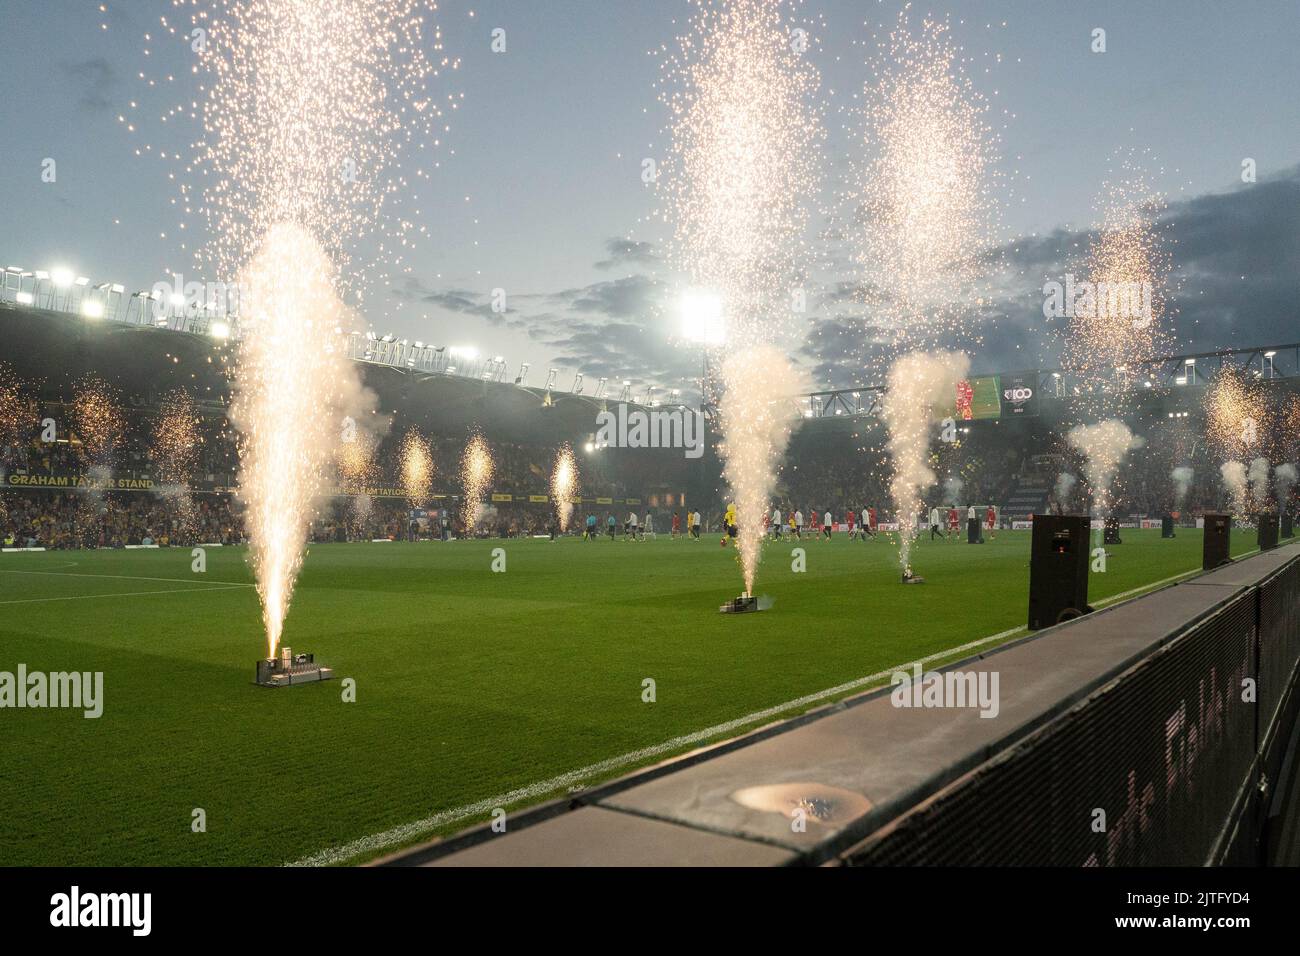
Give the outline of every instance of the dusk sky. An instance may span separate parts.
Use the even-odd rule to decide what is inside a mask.
[[[1145,150],[1169,199],[1168,219],[1178,280],[1176,344],[1190,349],[1295,342],[1300,313],[1300,3],[1290,0],[1251,2],[1021,2],[916,4],[916,12],[948,18],[1002,135],[1002,230],[988,245],[1002,248],[1016,277],[984,330],[977,370],[1022,369],[1052,362],[1052,346],[1042,332],[1042,282],[1066,270],[1057,252],[1086,236],[1095,219],[1094,202],[1116,150]],[[642,159],[662,155],[666,115],[654,85],[661,71],[655,51],[686,29],[691,10],[685,0],[491,0],[473,4],[444,0],[437,13],[446,56],[460,61],[437,79],[436,93],[465,94],[439,149],[421,212],[432,238],[410,259],[410,277],[371,292],[361,311],[378,332],[503,354],[514,368],[531,361],[534,385],[555,365],[563,387],[575,372],[685,388],[699,367],[699,355],[675,342],[674,279],[659,255],[665,227],[651,220],[657,197],[640,178]],[[149,98],[136,73],[169,58],[183,75],[188,51],[180,40],[145,58],[143,35],[174,9],[169,1],[114,0],[103,14],[94,0],[6,0],[0,39],[0,174],[3,216],[0,259],[31,269],[65,265],[86,276],[144,290],[191,264],[179,247],[173,189],[162,164],[136,148],[185,153],[195,128],[159,124],[156,111],[128,105]],[[891,28],[902,4],[809,0],[801,17],[813,21],[830,134],[822,167],[830,186],[854,147],[837,113],[869,79],[864,52],[873,32]],[[819,295],[803,356],[822,384],[871,380],[871,372],[844,357],[843,341],[857,333],[851,305]],[[510,292],[511,313],[494,316],[487,301],[497,286]],[[1242,162],[1249,157],[1257,165],[1257,182],[1242,183]],[[1106,53],[1089,50],[1094,28],[1106,30]],[[494,28],[506,30],[506,53],[489,49]],[[56,159],[57,181],[42,182],[42,161]],[[848,271],[824,278],[830,287],[856,280]],[[135,134],[117,119],[139,117]]]

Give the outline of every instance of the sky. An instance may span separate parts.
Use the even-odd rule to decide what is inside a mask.
[[[1000,134],[1000,225],[987,244],[1003,254],[1007,272],[971,346],[977,371],[1051,366],[1058,342],[1043,329],[1042,282],[1067,270],[1066,251],[1085,243],[1096,219],[1095,202],[1117,150],[1142,150],[1169,205],[1165,214],[1177,282],[1173,331],[1176,348],[1190,350],[1295,342],[1300,320],[1300,0],[1097,2],[993,1],[915,4],[913,12],[947,19]],[[690,26],[687,0],[442,0],[436,14],[444,54],[457,66],[440,72],[434,91],[459,96],[419,210],[430,237],[408,260],[409,274],[368,291],[358,318],[378,332],[505,356],[513,369],[530,362],[534,385],[554,366],[562,388],[578,373],[688,390],[701,365],[698,348],[681,342],[676,305],[681,280],[665,262],[656,191],[641,180],[642,160],[664,155],[667,112],[659,100],[660,51]],[[6,0],[0,40],[0,259],[29,269],[64,265],[93,279],[144,289],[192,268],[177,228],[176,192],[155,152],[186,153],[195,132],[132,104],[157,95],[141,87],[138,71],[174,68],[184,98],[187,47],[143,40],[173,8],[170,0],[84,0]],[[807,0],[798,16],[811,26],[831,131],[820,162],[829,188],[849,166],[857,141],[837,128],[844,109],[872,78],[865,61],[872,34],[894,25],[901,3]],[[840,291],[859,281],[848,256],[822,282],[799,354],[819,385],[870,384],[880,376],[860,358],[864,316]],[[498,288],[508,292],[509,312],[493,313],[489,297]],[[1106,52],[1090,49],[1096,28],[1106,30]],[[41,180],[46,158],[58,163],[55,182]],[[505,29],[506,51],[491,50],[494,29]],[[1256,182],[1242,183],[1242,162],[1256,165]]]

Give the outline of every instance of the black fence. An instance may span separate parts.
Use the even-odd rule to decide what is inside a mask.
[[[1277,779],[1295,711],[1292,682],[1300,655],[1300,561],[1292,560],[1259,582],[1244,587],[1214,610],[1048,724],[930,797],[844,854],[845,861],[861,865],[1185,865],[1265,863],[1264,825],[1270,788]]]

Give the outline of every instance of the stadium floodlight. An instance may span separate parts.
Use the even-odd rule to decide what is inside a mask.
[[[216,321],[211,324],[209,331],[212,337],[223,340],[228,339],[230,332],[230,327],[228,323],[223,321]]]
[[[525,385],[530,367],[530,363],[525,362],[521,364],[519,373],[515,380],[514,384],[521,386]]]
[[[34,305],[34,297],[32,293],[24,291],[19,291],[16,295],[16,300],[18,304],[25,305]]]
[[[1275,375],[1274,357],[1277,351],[1271,350],[1264,353],[1264,357],[1268,362],[1268,379],[1274,379]]]
[[[72,285],[75,277],[72,271],[64,267],[56,267],[43,276],[38,272],[38,277],[49,278],[57,288],[65,289]]]
[[[686,340],[709,347],[719,347],[725,344],[725,329],[722,298],[717,293],[706,290],[689,290],[683,294],[680,305],[682,335]]]
[[[608,377],[600,377],[596,390],[593,397],[598,400],[604,398],[608,384]]]
[[[98,319],[103,317],[104,313],[104,307],[102,302],[95,300],[87,300],[82,303],[81,310],[81,314],[88,318]]]
[[[571,386],[571,394],[577,395],[582,394],[583,388],[583,373],[576,373],[574,380]]]
[[[89,278],[84,276],[78,276],[75,280],[75,285],[85,288],[89,283]]]

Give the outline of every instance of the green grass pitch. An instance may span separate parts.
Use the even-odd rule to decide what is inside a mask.
[[[206,574],[191,573],[189,550],[0,554],[0,671],[103,671],[104,713],[88,720],[78,710],[0,710],[5,784],[0,789],[0,864],[281,864],[431,816],[444,822],[394,841],[407,843],[482,822],[489,814],[452,811],[1022,625],[1027,614],[1028,532],[1004,532],[983,546],[921,540],[913,560],[926,585],[901,585],[893,543],[806,540],[807,571],[791,572],[792,541],[767,545],[756,591],[774,598],[772,609],[753,615],[719,615],[717,606],[740,591],[738,566],[715,534],[697,542],[540,540],[316,545],[306,560],[287,622],[285,642],[356,680],[356,703],[341,701],[341,680],[276,691],[252,685],[254,661],[265,654],[257,602],[242,549],[209,549]],[[1184,530],[1167,542],[1157,532],[1125,530],[1105,573],[1091,576],[1093,602],[1200,567],[1201,533]],[[669,755],[660,752],[595,774],[585,785]],[[1234,535],[1234,554],[1254,548],[1252,533]],[[206,812],[206,833],[190,832],[195,807]],[[489,568],[497,546],[507,553],[504,574]],[[657,701],[642,702],[642,680],[655,680]]]

